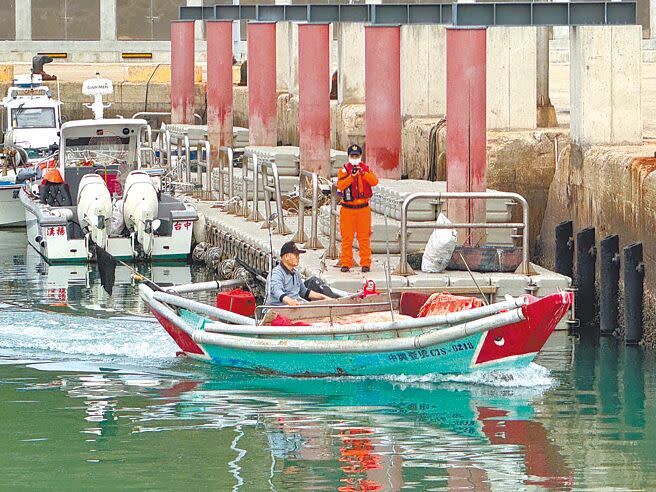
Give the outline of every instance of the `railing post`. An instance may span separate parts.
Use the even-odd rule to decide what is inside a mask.
[[[242,158],[242,181],[243,179],[242,188],[242,201],[240,213],[242,217],[246,218],[249,216],[248,197],[248,156],[245,152]]]
[[[184,138],[183,141],[184,141],[185,157],[186,162],[185,169],[185,180],[187,184],[191,184],[191,167],[190,148],[190,144],[188,135],[185,130]]]
[[[408,263],[407,258],[407,212],[409,205],[416,197],[413,193],[404,199],[401,209],[401,217],[399,241],[400,247],[400,258],[399,265],[394,273],[398,275],[407,276],[414,275],[415,273]],[[441,198],[439,192],[437,198]]]
[[[624,316],[626,327],[626,345],[635,345],[639,344],[643,336],[643,302],[645,267],[643,261],[643,250],[642,243],[635,243],[624,247]]]
[[[325,253],[325,258],[333,260],[339,258],[339,253],[337,249],[336,239],[337,229],[336,223],[337,211],[337,187],[332,183],[331,191],[330,214],[329,246]]]
[[[619,303],[620,258],[619,251],[619,235],[610,235],[600,241],[600,333],[603,335],[612,335],[618,325]]]
[[[213,167],[213,163],[211,155],[211,146],[209,141],[205,141],[204,146],[205,153],[206,159],[206,189],[209,200],[212,198],[213,185],[212,182]]]
[[[597,309],[597,301],[595,281],[596,274],[595,269],[596,258],[595,235],[595,229],[592,227],[581,230],[577,235],[576,240],[577,253],[576,284],[578,291],[578,298],[576,315],[580,320],[582,326],[589,326],[594,320]]]
[[[316,173],[312,173],[312,204],[311,227],[310,239],[303,244],[304,248],[309,249],[320,249],[324,247],[318,237],[318,196],[319,192],[318,177]]]
[[[573,278],[573,260],[574,250],[573,229],[573,225],[572,221],[565,221],[556,225],[555,230],[555,272]]]
[[[199,140],[196,144],[197,156],[196,162],[197,164],[197,175],[196,177],[201,190],[203,190],[202,176],[203,176],[201,165],[202,159],[202,153],[204,146]]]
[[[259,212],[259,178],[260,170],[259,159],[256,153],[253,153],[252,157],[253,159],[253,176],[252,180],[253,184],[253,204],[251,212],[247,219],[248,221],[259,222],[263,220],[262,216]],[[246,181],[245,186],[247,187],[248,183]]]
[[[292,240],[296,243],[305,243],[308,239],[304,229],[305,202],[306,180],[307,178],[302,169],[299,173],[299,195],[298,218],[298,226],[297,231],[295,235]]]

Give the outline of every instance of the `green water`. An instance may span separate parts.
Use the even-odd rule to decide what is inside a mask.
[[[126,274],[118,274],[120,284],[111,299],[101,291],[94,271],[81,267],[49,267],[28,249],[20,232],[0,232],[0,385],[0,490],[343,490],[651,490],[656,488],[655,355],[616,344],[613,340],[581,341],[556,333],[533,366],[524,371],[463,377],[410,379],[299,380],[256,377],[226,373],[206,365],[175,356],[177,348],[148,316]],[[161,281],[188,281],[204,275],[185,266],[168,266],[146,271]]]

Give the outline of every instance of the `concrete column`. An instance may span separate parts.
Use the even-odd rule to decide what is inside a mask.
[[[536,27],[537,31],[536,51],[537,59],[536,70],[537,78],[536,82],[537,100],[537,127],[558,127],[555,109],[550,100],[549,91],[549,58],[549,27]]]
[[[299,65],[303,67],[299,74],[299,139],[301,168],[318,174],[329,179],[331,175],[330,152],[330,75],[329,24],[303,24],[298,26],[299,50]]]
[[[232,21],[206,21],[207,41],[207,117],[209,138],[214,158],[218,157],[218,147],[223,146],[231,147],[233,139],[233,95],[232,72]],[[213,158],[211,162],[217,162]]]
[[[641,86],[642,26],[591,26],[571,27],[570,32],[570,128],[572,141],[580,145],[609,144],[642,144]]]
[[[365,95],[366,161],[379,177],[397,179],[401,178],[401,108],[400,85],[400,26],[365,26],[365,33]]]
[[[277,102],[276,79],[276,24],[272,22],[248,22],[248,78],[249,120],[249,141],[251,145],[273,146],[277,145]]]
[[[364,104],[365,96],[364,88],[365,84],[365,29],[363,23],[356,23],[345,22],[337,24],[338,34],[338,100],[340,104]]]
[[[487,31],[487,98],[487,128],[503,130],[516,129],[536,129],[537,114],[536,103],[536,27],[490,27]]]
[[[276,28],[276,70],[277,74],[276,78],[277,82],[277,91],[282,93],[289,92],[290,66],[290,57],[291,53],[290,44],[290,35],[292,22],[278,22]]]
[[[195,58],[194,21],[172,21],[171,26],[171,123],[194,124],[194,98]]]
[[[443,116],[446,110],[446,27],[438,25],[411,24],[401,26],[401,111],[403,118],[428,116],[432,117]]]
[[[116,0],[100,0],[100,39],[104,41],[113,41],[117,39],[117,15]]]
[[[486,28],[447,28],[447,191],[486,191]],[[482,222],[485,218],[485,202],[480,200],[469,202],[457,200],[448,202],[448,218],[454,222]],[[471,229],[464,238],[463,231],[459,231],[461,242],[476,242],[472,236],[478,233]],[[534,98],[530,105],[534,107]]]
[[[31,0],[20,0],[15,3],[15,27],[16,39],[17,41],[26,40],[32,40],[31,10]]]
[[[291,23],[289,34],[289,68],[288,66],[289,73],[288,77],[289,85],[288,92],[293,96],[299,96],[299,23]]]

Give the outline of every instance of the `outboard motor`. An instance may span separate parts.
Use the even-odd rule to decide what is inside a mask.
[[[142,171],[132,171],[127,178],[125,184],[123,211],[125,223],[132,235],[133,241],[133,255],[149,257],[152,253],[155,231],[159,226],[160,221],[156,219],[158,211],[158,198],[156,189],[149,175]]]
[[[110,194],[104,181],[100,175],[96,174],[88,174],[82,177],[79,185],[77,201],[78,219],[80,225],[93,242],[102,248],[106,250],[108,232],[107,228],[111,219],[112,213],[112,206]]]

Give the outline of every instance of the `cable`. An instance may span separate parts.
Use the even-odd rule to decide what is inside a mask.
[[[145,95],[144,112],[147,112],[147,108],[149,89],[149,85],[154,75],[158,69],[161,65],[161,63],[158,63],[153,71],[150,76],[147,82]]]

